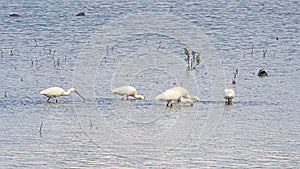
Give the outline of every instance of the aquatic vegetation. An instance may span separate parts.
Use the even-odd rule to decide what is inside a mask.
[[[236,69],[233,73],[234,76],[233,77],[232,84],[235,85],[236,83],[236,79],[238,72],[238,68],[236,68]]]
[[[196,69],[196,68],[200,63],[201,61],[200,56],[200,52],[197,52],[193,50],[191,52],[186,48],[184,48],[184,52],[186,56],[185,62],[186,60],[187,64],[187,69],[190,71]]]
[[[263,50],[263,57],[265,58],[267,53],[267,49]]]

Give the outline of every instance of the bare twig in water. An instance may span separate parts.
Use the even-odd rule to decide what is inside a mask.
[[[159,41],[158,44],[157,50],[158,52],[161,47],[161,41]]]
[[[233,86],[234,85],[236,84],[236,80],[235,80],[237,76],[238,72],[238,68],[237,67],[234,73],[233,71],[234,76],[232,82]]]
[[[238,72],[238,66],[235,71],[234,73],[233,71],[234,76],[234,80],[237,76]]]
[[[57,58],[57,66],[60,66],[60,60],[61,59]]]
[[[35,46],[33,47],[37,47],[38,46],[37,39],[34,39],[35,43]]]
[[[109,51],[109,46],[106,46],[106,55],[108,55]]]
[[[42,121],[40,127],[39,131],[40,135],[42,135],[42,131],[43,123]]]
[[[267,52],[267,48],[266,50],[263,50],[263,57],[265,57]]]
[[[172,4],[169,8],[169,12],[173,12],[174,10],[174,6]]]
[[[90,129],[92,129],[93,125],[92,121],[90,119]]]
[[[3,57],[3,51],[4,50],[0,49],[0,56]]]

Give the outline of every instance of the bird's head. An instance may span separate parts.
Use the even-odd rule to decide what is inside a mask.
[[[199,102],[200,100],[201,99],[197,96],[192,96],[191,100],[192,99],[194,101],[195,101]]]
[[[75,88],[71,88],[67,91],[71,93],[76,93],[78,95],[84,100],[86,99],[80,94],[79,93]]]
[[[71,88],[67,91],[71,93],[76,93],[77,92],[75,88]]]
[[[136,97],[135,98],[139,100],[145,100],[144,96],[140,95],[136,95]]]

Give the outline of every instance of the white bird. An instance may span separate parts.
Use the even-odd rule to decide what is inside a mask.
[[[193,105],[193,100],[188,98],[181,97],[180,102],[183,103],[187,103],[191,105],[192,107]]]
[[[232,101],[235,96],[234,90],[232,89],[224,89],[224,95],[225,103],[228,105],[232,105]]]
[[[127,100],[129,96],[131,96],[139,100],[144,100],[144,97],[141,95],[137,95],[137,91],[136,88],[135,88],[132,86],[123,86],[121,87],[117,87],[119,88],[112,89],[111,93],[113,94],[117,94],[123,96],[122,98],[123,100],[126,96]]]
[[[170,107],[171,105],[171,108],[174,102],[178,102],[180,101],[182,96],[181,93],[175,90],[166,90],[166,91],[162,93],[157,96],[156,95],[156,100],[166,101],[167,103],[166,107],[167,106],[168,108],[169,104],[170,103],[171,103]]]
[[[75,88],[70,88],[67,92],[63,89],[59,87],[52,87],[41,91],[40,94],[45,96],[49,98],[48,99],[47,101],[48,103],[51,98],[55,98],[56,99],[56,103],[57,103],[60,96],[67,96],[73,94],[71,93],[75,93],[77,94],[84,100],[85,100],[76,90]]]
[[[174,87],[167,90],[175,90],[181,93],[182,97],[185,98],[193,100],[191,101],[197,101],[195,102],[200,101],[199,97],[195,96],[191,96],[186,88],[182,87]]]

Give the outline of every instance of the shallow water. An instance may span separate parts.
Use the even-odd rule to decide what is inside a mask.
[[[252,168],[265,167],[296,168],[300,165],[299,105],[300,93],[297,89],[300,80],[299,51],[300,5],[298,1],[219,1],[209,2],[173,1],[119,2],[85,1],[66,1],[18,2],[20,1],[0,2],[2,9],[0,13],[0,50],[0,130],[0,168],[177,168]],[[175,105],[171,108],[166,108],[165,103],[156,101],[155,96],[166,89],[180,84],[188,88],[191,94],[199,96],[201,100],[192,107],[185,105]],[[52,86],[59,86],[65,89],[75,86],[87,101],[83,101],[77,96],[60,98],[60,104],[46,103],[47,98],[39,95],[39,91]],[[120,100],[119,96],[109,94],[111,89],[121,85],[132,85],[138,87],[138,93],[146,96],[146,101]],[[201,63],[196,69],[190,72],[186,71],[183,47],[200,51]],[[222,91],[224,87],[233,88],[237,94],[232,106],[225,106],[222,97]],[[257,71],[263,68],[269,73],[268,77],[257,77]],[[238,68],[236,85],[232,85],[233,73]],[[12,13],[18,13],[22,17],[14,18],[8,16]],[[83,12],[87,14],[83,17],[75,17],[76,13]]]

